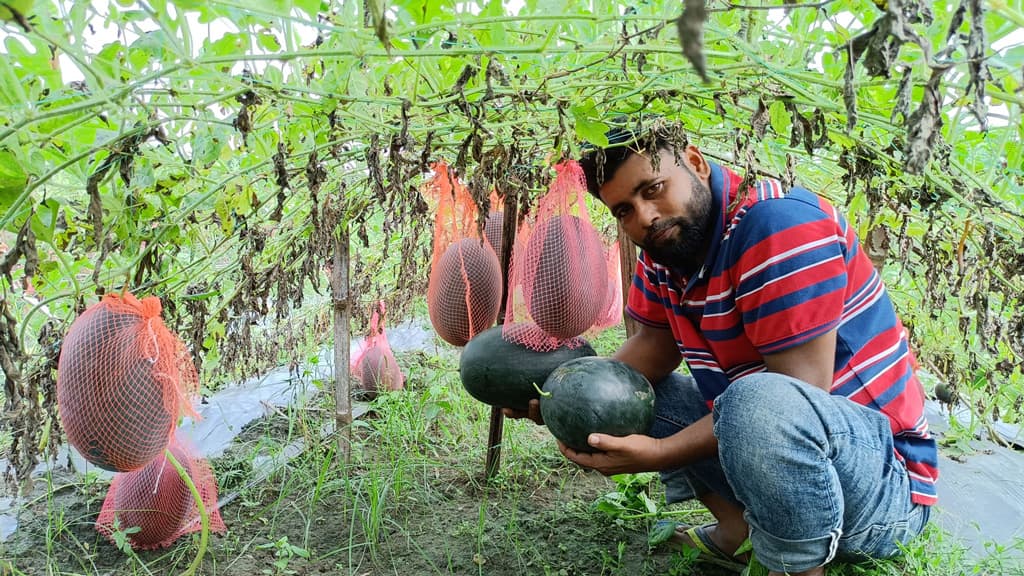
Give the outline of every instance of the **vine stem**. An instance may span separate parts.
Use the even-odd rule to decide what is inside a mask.
[[[196,556],[187,570],[181,576],[194,576],[201,563],[207,547],[209,535],[209,517],[199,492],[185,468],[179,463],[172,453],[170,449],[165,449],[164,456],[175,468],[183,482],[187,485],[192,495],[197,506],[201,522],[200,540]]]

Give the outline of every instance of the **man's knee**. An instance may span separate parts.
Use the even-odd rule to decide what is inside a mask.
[[[808,384],[784,375],[773,373],[760,373],[741,378],[732,383],[716,400],[714,406],[715,433],[721,443],[731,444],[733,439],[748,443],[752,441],[755,445],[781,439],[795,426],[816,428],[821,426],[820,417],[814,403],[821,400],[824,392]]]

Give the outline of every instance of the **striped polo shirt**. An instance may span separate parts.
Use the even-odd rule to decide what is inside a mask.
[[[628,300],[627,313],[642,324],[671,329],[682,355],[709,407],[733,380],[765,370],[763,355],[781,352],[837,328],[834,382],[830,391],[881,412],[889,418],[897,457],[904,461],[909,472],[913,502],[930,505],[936,501],[937,449],[923,414],[924,390],[914,371],[915,362],[904,330],[879,276],[846,221],[827,201],[798,186],[785,192],[778,181],[766,180],[739,194],[740,177],[724,167],[712,164],[710,182],[715,227],[706,261],[699,271],[662,267],[641,251]]]

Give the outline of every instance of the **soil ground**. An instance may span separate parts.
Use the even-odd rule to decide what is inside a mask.
[[[646,521],[616,519],[593,508],[594,500],[615,489],[614,481],[567,464],[556,451],[532,466],[524,466],[522,447],[551,442],[543,428],[512,422],[505,438],[515,437],[515,449],[507,450],[501,472],[489,482],[483,481],[483,438],[456,438],[466,449],[447,452],[444,446],[426,447],[419,455],[393,458],[389,448],[374,448],[373,421],[358,427],[359,453],[347,470],[336,465],[329,441],[307,451],[259,485],[244,490],[254,452],[276,450],[296,428],[295,419],[276,416],[255,422],[242,434],[234,450],[213,461],[222,496],[237,493],[237,498],[220,510],[229,532],[212,536],[200,574],[216,575],[315,574],[488,574],[497,576],[630,574],[720,574],[691,564],[683,555],[648,547]],[[23,512],[19,529],[0,556],[11,560],[2,574],[180,574],[195,557],[197,535],[182,538],[168,550],[126,554],[98,534],[93,525],[106,492],[106,483],[52,476],[36,483],[37,499]]]

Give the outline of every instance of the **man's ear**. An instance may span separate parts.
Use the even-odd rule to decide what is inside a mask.
[[[695,146],[691,144],[686,147],[683,154],[683,159],[694,173],[700,178],[705,181],[709,179],[711,170],[709,164],[704,157],[701,151]]]

